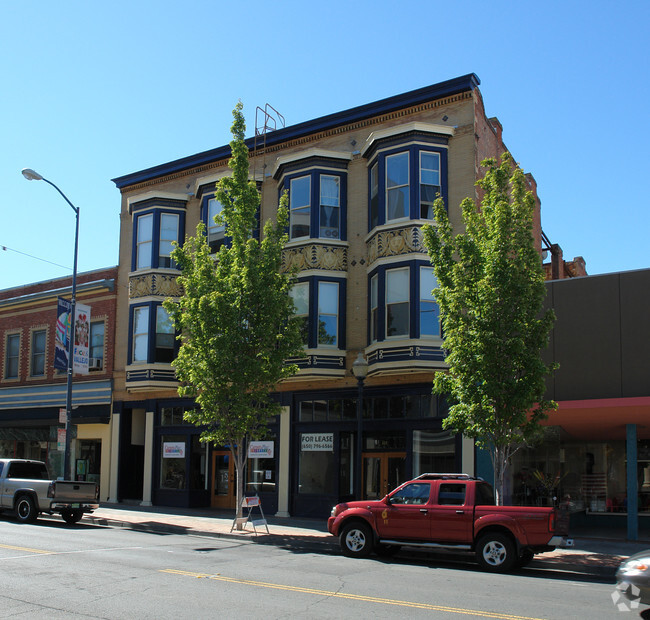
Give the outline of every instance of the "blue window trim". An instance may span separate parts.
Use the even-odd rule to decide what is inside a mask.
[[[378,210],[377,227],[386,224],[386,157],[402,153],[409,153],[409,220],[420,220],[420,152],[427,152],[437,153],[440,157],[440,173],[441,193],[444,203],[448,206],[448,148],[418,143],[395,147],[379,152],[370,159],[367,166],[368,204],[367,211],[369,232],[373,229],[370,200],[371,196],[371,176],[370,172],[373,166],[377,163],[378,189]],[[407,220],[394,220],[396,225]]]
[[[206,234],[207,236],[208,222],[208,206],[209,200],[216,198],[216,191],[211,191],[207,193],[204,193],[201,198],[200,209],[200,218],[206,228]],[[253,232],[253,238],[260,240],[260,217],[261,201],[256,213],[256,226]],[[230,247],[231,243],[231,238],[225,235],[224,244],[226,247]],[[258,183],[258,192],[261,187],[261,183]]]
[[[331,239],[320,237],[320,175],[339,177],[340,181],[340,217],[339,221],[340,231],[339,240],[343,241],[347,240],[347,170],[335,170],[324,168],[311,168],[307,170],[298,170],[287,175],[283,178],[283,182],[279,189],[279,197],[285,190],[289,191],[291,180],[309,176],[311,185],[310,190],[310,233],[309,237],[300,237],[294,241],[299,241],[309,239],[319,239],[324,242],[331,241]],[[289,229],[286,233],[290,234]]]
[[[185,237],[185,224],[186,214],[184,210],[176,209],[167,209],[163,207],[158,207],[150,208],[146,206],[136,209],[134,206],[133,213],[133,221],[132,242],[131,271],[137,271],[137,241],[138,219],[142,216],[153,214],[152,235],[152,250],[151,265],[150,269],[159,269],[160,236],[161,214],[175,214],[179,216],[179,222],[177,242],[181,243]],[[158,204],[165,201],[157,201]]]
[[[148,364],[155,363],[155,350],[156,320],[157,308],[162,306],[162,302],[146,302],[133,304],[129,305],[129,315],[127,364],[130,365],[134,363],[133,358],[133,340],[134,312],[136,308],[148,308],[149,312],[148,322],[147,361],[137,362],[137,364]],[[174,356],[176,356],[180,346],[179,342],[175,339],[174,350]]]
[[[379,266],[368,274],[367,281],[368,291],[370,291],[372,277],[377,275],[377,286],[378,296],[377,315],[378,329],[376,342],[390,342],[393,338],[388,339],[385,334],[386,310],[386,271],[394,269],[409,268],[409,335],[404,337],[411,339],[420,339],[420,298],[419,294],[420,286],[420,267],[431,267],[431,263],[424,260],[410,260],[397,262]],[[367,341],[369,345],[373,344],[371,330],[371,297],[368,293],[367,300]],[[430,340],[430,337],[424,337],[424,340]]]
[[[297,278],[296,283],[302,283],[306,282],[309,284],[308,337],[307,348],[311,349],[315,349],[319,348],[318,343],[318,283],[323,282],[330,282],[339,284],[338,305],[338,342],[336,347],[331,347],[332,351],[346,349],[346,308],[347,280],[344,278],[338,278],[315,276],[308,276],[310,277]],[[330,349],[330,347],[320,347],[324,349]]]

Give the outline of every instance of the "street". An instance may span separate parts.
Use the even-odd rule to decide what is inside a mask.
[[[402,554],[390,560],[344,558],[330,545],[293,545],[277,546],[257,544],[253,541],[143,532],[85,524],[67,528],[60,519],[40,519],[35,525],[21,525],[8,515],[0,516],[0,568],[3,587],[0,596],[0,618],[234,618],[337,618],[351,616],[363,618],[392,618],[398,615],[427,618],[475,618],[522,619],[611,618],[620,616],[612,602],[613,582],[564,573],[531,569],[508,575],[493,575],[480,572],[473,563],[434,560],[427,554]],[[639,617],[637,610],[622,617]]]

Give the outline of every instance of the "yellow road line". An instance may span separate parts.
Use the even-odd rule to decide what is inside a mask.
[[[421,609],[469,615],[485,618],[491,618],[499,620],[539,620],[541,619],[525,616],[521,616],[504,613],[451,607],[447,606],[398,600],[368,596],[351,594],[278,584],[233,578],[217,575],[170,569],[164,569],[159,572],[197,578],[202,578],[230,583],[282,590],[344,599]]]
[[[0,544],[0,548],[4,549],[8,549],[18,551],[22,551],[37,554],[53,554],[54,552],[43,550],[29,548],[17,546],[8,545]]]

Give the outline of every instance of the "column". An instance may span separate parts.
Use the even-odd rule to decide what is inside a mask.
[[[638,490],[637,467],[637,431],[636,424],[626,424],[626,431],[627,473],[627,538],[630,540],[638,540]]]
[[[152,506],[152,481],[153,459],[154,423],[154,411],[146,411],[145,426],[144,461],[143,490],[143,499],[140,506]]]
[[[110,451],[111,455],[110,460],[110,471],[109,494],[108,503],[118,503],[118,486],[119,464],[120,430],[120,426],[121,414],[114,412],[111,417],[111,434]]]
[[[289,476],[291,424],[290,407],[283,407],[280,417],[280,428],[278,446],[277,445],[278,453],[276,457],[278,460],[278,474],[277,478],[278,498],[278,511],[275,516],[280,517],[289,517],[289,491],[290,485]]]

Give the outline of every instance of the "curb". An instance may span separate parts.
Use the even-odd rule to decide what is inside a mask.
[[[317,535],[307,534],[303,530],[293,534],[284,532],[278,533],[255,532],[251,529],[240,532],[229,532],[199,529],[186,526],[159,522],[150,522],[142,523],[90,515],[84,515],[82,522],[103,526],[129,529],[134,531],[163,534],[189,535],[251,542],[259,544],[270,544],[282,547],[311,546],[324,547],[329,551],[338,549],[337,538],[319,533]],[[620,559],[618,556],[586,553],[572,553],[565,561],[561,556],[549,557],[536,557],[526,568],[613,579]],[[582,562],[595,555],[603,555],[603,564],[595,566],[585,566]],[[446,558],[451,557],[445,553]]]

